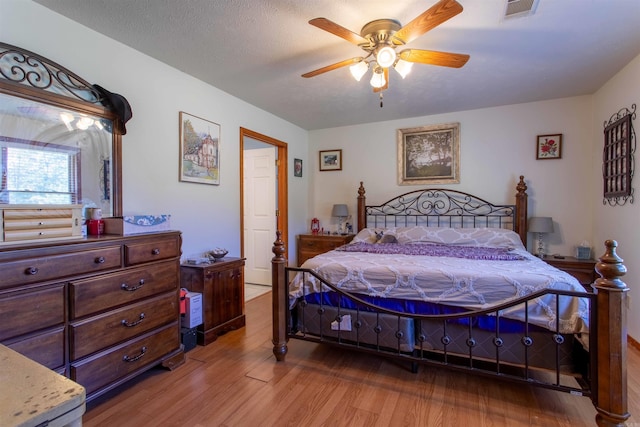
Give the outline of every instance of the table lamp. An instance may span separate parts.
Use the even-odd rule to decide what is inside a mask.
[[[345,219],[349,216],[347,204],[334,204],[332,211],[332,216],[339,218],[339,225],[338,234],[346,234],[343,223]]]
[[[544,248],[543,239],[542,234],[553,233],[553,221],[551,217],[533,217],[529,219],[528,231],[533,233],[537,233],[537,256],[543,259],[545,255]]]

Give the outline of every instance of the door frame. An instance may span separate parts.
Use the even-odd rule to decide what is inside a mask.
[[[240,175],[240,240],[241,256],[244,257],[245,250],[244,245],[244,161],[243,157],[244,151],[244,138],[249,138],[274,146],[277,150],[277,174],[276,178],[277,184],[277,201],[276,230],[280,231],[282,240],[286,248],[288,248],[288,185],[287,162],[288,154],[287,143],[275,139],[248,129],[240,127],[240,165],[239,169]],[[277,236],[273,236],[274,242]]]

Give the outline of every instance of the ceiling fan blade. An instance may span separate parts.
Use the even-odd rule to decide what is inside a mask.
[[[407,49],[399,52],[399,57],[403,60],[410,62],[457,68],[464,66],[470,57],[470,55],[445,52],[415,49]]]
[[[404,44],[408,43],[430,30],[450,19],[463,11],[463,7],[455,0],[440,0],[440,1],[417,17],[410,22],[394,34],[394,38],[400,39]]]
[[[370,42],[360,35],[349,30],[325,18],[315,18],[309,21],[309,25],[310,24],[344,39],[356,45],[364,44],[368,44]]]
[[[364,59],[361,57],[355,57],[353,58],[336,63],[317,69],[313,71],[302,74],[302,77],[308,78],[316,76],[336,69],[354,64],[359,62]]]
[[[379,88],[375,88],[374,86],[373,91],[374,93],[378,93],[388,89],[389,85],[389,68],[385,68],[383,69],[385,80],[385,85]]]

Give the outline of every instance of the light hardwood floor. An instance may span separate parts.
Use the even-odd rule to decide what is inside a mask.
[[[559,392],[422,367],[418,374],[412,374],[405,366],[370,355],[350,353],[335,348],[294,340],[290,341],[286,362],[276,362],[272,354],[271,333],[271,294],[267,293],[246,303],[246,328],[228,333],[206,347],[199,346],[187,353],[187,363],[174,371],[154,369],[90,403],[83,419],[85,427],[100,426],[136,427],[155,426],[484,426],[594,426],[595,409],[588,398]],[[629,347],[628,375],[630,426],[640,426],[640,351]]]

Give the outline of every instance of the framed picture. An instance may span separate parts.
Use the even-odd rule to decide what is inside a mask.
[[[561,159],[562,138],[562,134],[551,134],[549,135],[538,135],[536,145],[536,159]]]
[[[220,166],[219,162],[220,146],[220,125],[210,121],[183,112],[179,112],[180,150],[179,181],[220,185]]]
[[[342,170],[342,150],[340,149],[335,150],[319,151],[319,171],[331,171]]]
[[[444,124],[404,129],[398,129],[397,134],[398,180],[399,185],[459,183],[460,145],[460,123],[455,123]]]
[[[294,176],[297,177],[302,177],[303,175],[303,163],[301,159],[294,158]]]

